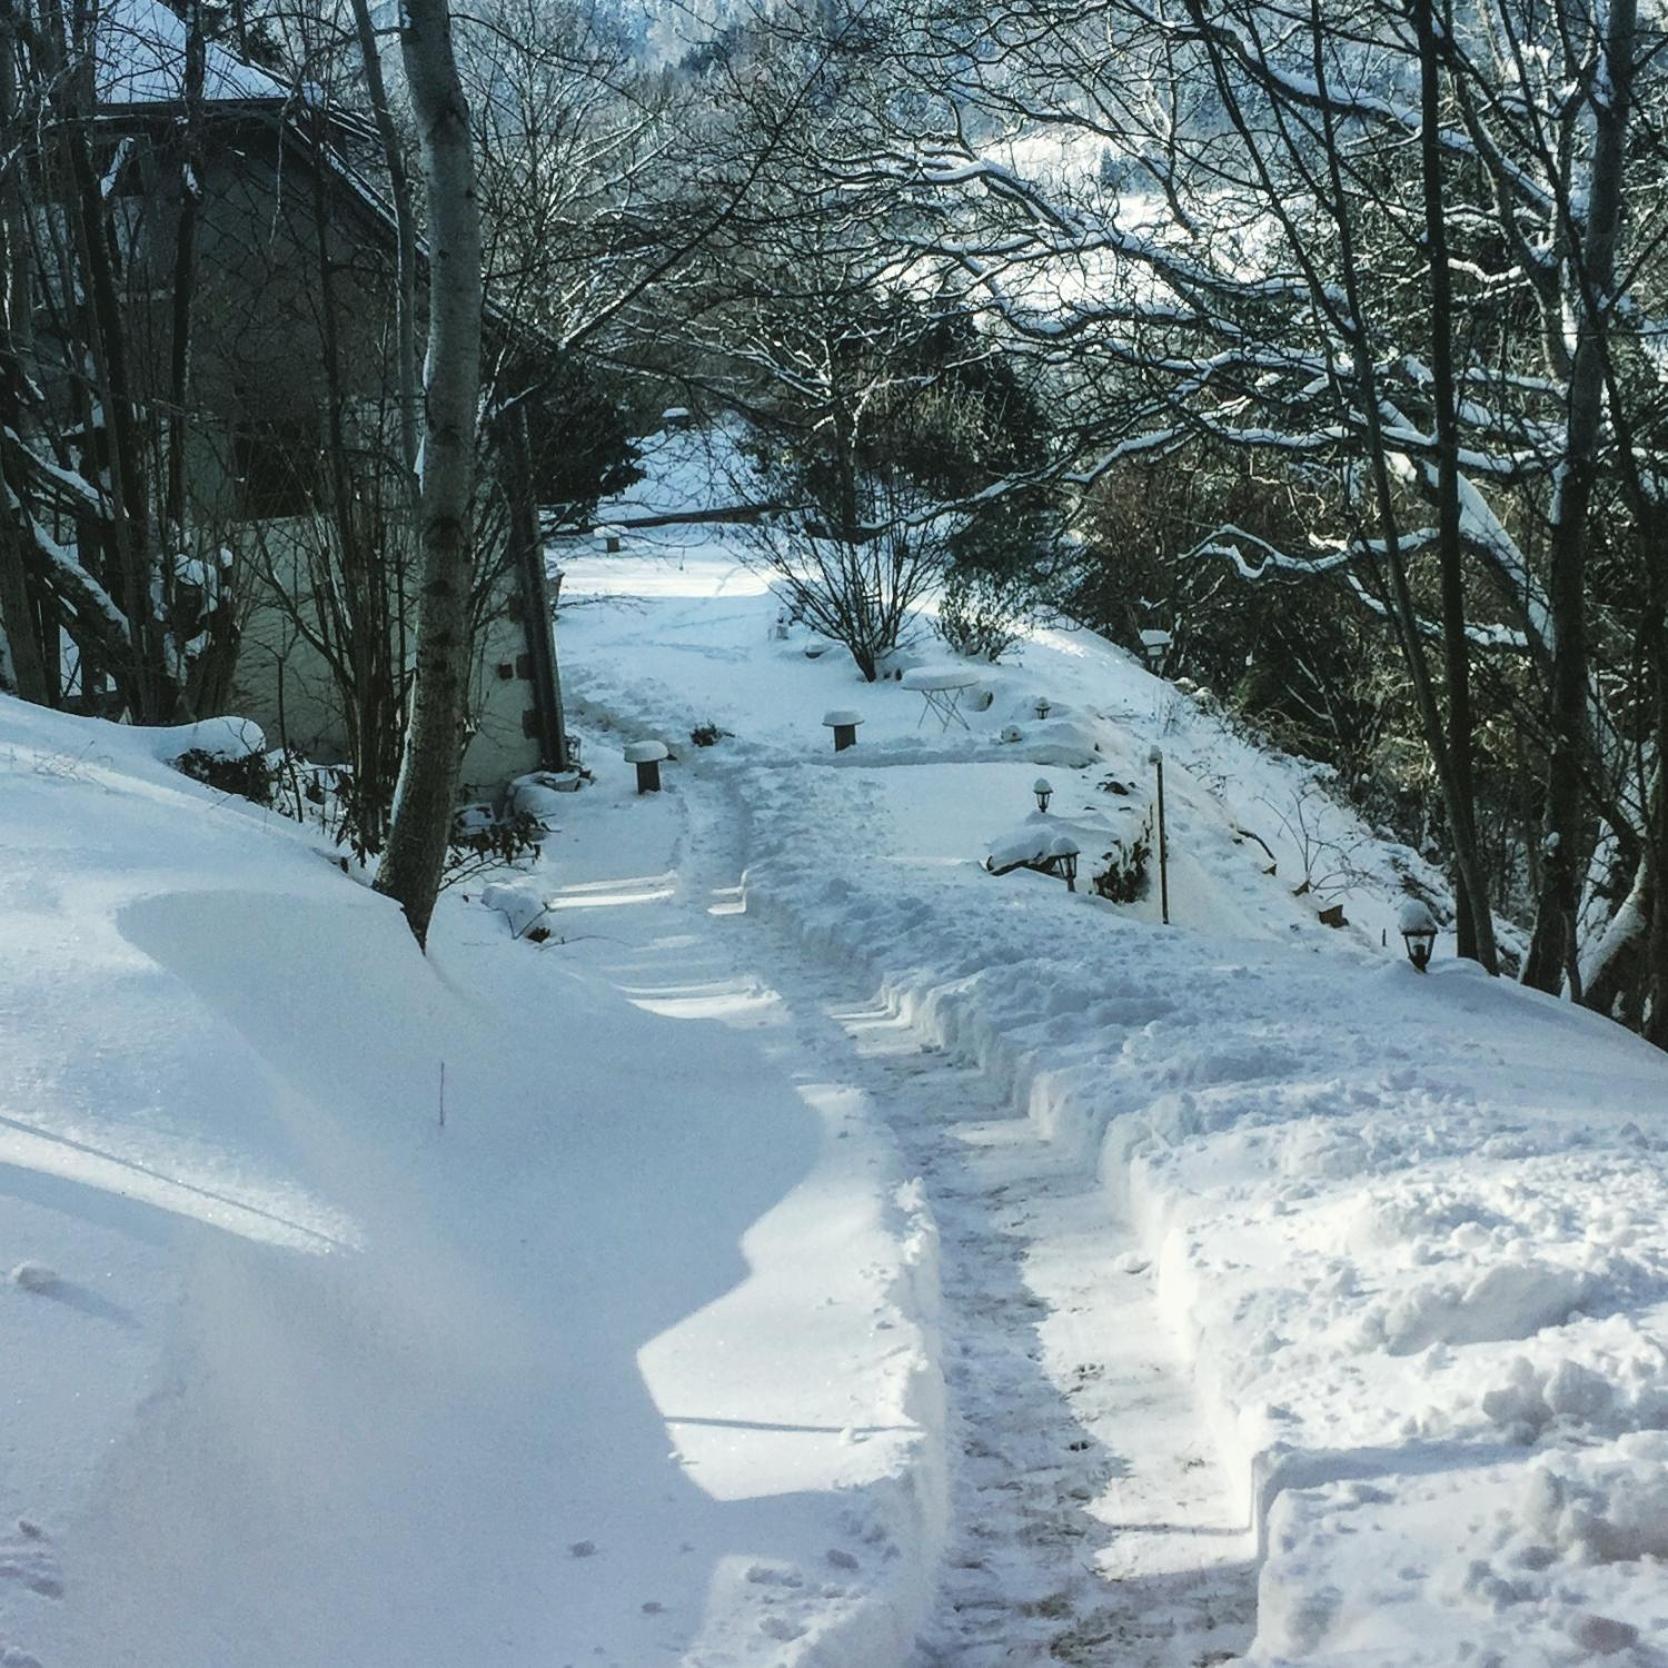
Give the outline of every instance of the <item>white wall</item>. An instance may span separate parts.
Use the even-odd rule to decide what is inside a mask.
[[[242,642],[232,698],[232,709],[259,722],[272,745],[287,744],[320,763],[345,762],[349,752],[345,724],[326,659],[301,636],[262,575],[263,566],[282,578],[291,595],[307,596],[305,554],[310,542],[329,535],[317,519],[247,523],[233,542],[244,605]],[[539,767],[538,741],[522,725],[533,704],[533,686],[527,675],[525,637],[521,623],[504,608],[489,622],[478,645],[470,700],[478,724],[463,759],[462,776],[467,797],[488,797],[511,778]],[[258,540],[262,558],[254,560]]]

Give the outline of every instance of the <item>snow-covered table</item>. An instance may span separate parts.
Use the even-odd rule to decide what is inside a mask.
[[[924,706],[916,728],[921,727],[929,713],[939,716],[942,730],[947,730],[952,722],[959,723],[964,730],[969,728],[959,708],[963,692],[983,681],[980,672],[974,668],[954,666],[911,668],[902,675],[901,686],[922,694]]]

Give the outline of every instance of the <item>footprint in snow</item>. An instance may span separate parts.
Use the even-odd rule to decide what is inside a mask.
[[[45,1597],[57,1599],[63,1596],[63,1584],[56,1553],[41,1526],[27,1519],[18,1519],[16,1539],[0,1540],[0,1581],[16,1582]],[[1,1654],[0,1664],[7,1668],[16,1668]]]
[[[804,1578],[796,1569],[762,1564],[754,1564],[747,1570],[746,1579],[750,1584],[791,1588],[798,1588],[804,1586]]]

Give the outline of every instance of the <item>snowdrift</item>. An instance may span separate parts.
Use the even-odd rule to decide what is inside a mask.
[[[255,745],[232,725],[153,733],[68,718],[0,698],[0,1160],[7,1462],[0,1477],[0,1657],[21,1667],[376,1668],[439,1660],[532,1668],[558,1660],[812,1663],[897,1659],[927,1599],[942,1501],[931,1232],[857,1097],[801,1093],[804,1063],[680,996],[708,978],[704,904],[636,879],[663,871],[682,830],[673,807],[636,808],[624,766],[576,803],[551,891],[607,920],[548,955],[512,938],[502,913],[448,894],[425,961],[393,907],[346,877],[306,830],[191,782],[161,762],[186,749]]]

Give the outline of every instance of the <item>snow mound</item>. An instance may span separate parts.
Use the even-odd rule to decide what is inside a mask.
[[[1565,1558],[1586,1565],[1668,1558],[1668,1431],[1630,1432],[1606,1447],[1540,1455],[1531,1468],[1523,1509],[1524,1530]]]
[[[549,911],[549,900],[544,890],[530,880],[504,880],[489,883],[481,891],[481,902],[487,908],[503,915],[514,938],[523,938]]]

